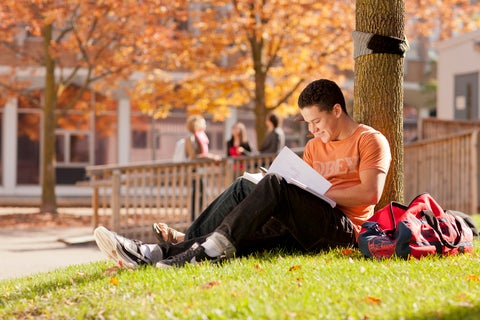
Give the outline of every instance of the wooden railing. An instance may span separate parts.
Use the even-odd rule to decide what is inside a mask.
[[[480,131],[480,121],[466,120],[449,120],[434,118],[424,118],[420,123],[421,128],[417,131],[420,132],[420,138],[421,140],[425,139],[436,138],[449,135],[456,133],[461,132],[478,129]]]
[[[469,131],[470,132],[476,130],[480,131],[480,120],[449,120],[433,118],[426,118],[421,121],[423,139],[434,138],[450,135],[456,133]],[[479,170],[480,166],[480,148],[477,143],[475,146],[475,150],[456,150],[456,154],[453,155],[454,157],[467,156],[467,154],[473,155],[476,160],[475,166],[476,166],[476,173],[470,172],[470,176],[476,177],[476,181],[471,181],[474,183],[476,191],[472,191],[475,197],[472,201],[477,204],[474,211],[464,211],[470,213],[479,213],[480,185],[480,174]],[[451,181],[455,181],[456,174],[454,173]],[[459,174],[467,174],[464,172],[460,171]]]
[[[478,169],[479,161],[478,135],[480,123],[465,121],[451,121],[427,118],[422,121],[422,134],[424,139],[405,145],[404,160],[405,167],[404,184],[404,195],[407,202],[421,192],[430,192],[443,208],[462,211],[469,214],[478,213],[479,185]]]
[[[117,232],[130,237],[145,240],[153,240],[150,226],[153,222],[162,221],[167,222],[173,226],[182,229],[186,228],[208,204],[245,171],[258,172],[258,166],[268,167],[275,156],[275,154],[241,157],[224,159],[217,163],[210,160],[198,160],[181,163],[167,162],[140,163],[129,165],[108,165],[87,167],[86,171],[89,178],[89,185],[93,188],[92,205],[93,215],[92,219],[93,227],[100,225],[105,225]],[[301,155],[301,149],[296,151]]]
[[[94,227],[102,224],[126,236],[147,241],[154,240],[150,227],[153,222],[162,221],[181,229],[188,227],[192,220],[217,196],[238,177],[245,171],[258,172],[258,166],[268,167],[275,155],[271,154],[248,157],[225,159],[217,163],[211,161],[199,160],[182,163],[164,162],[144,163],[128,165],[111,165],[87,167],[86,171],[90,179],[89,184],[93,189],[92,203],[93,215],[92,221]],[[405,145],[404,156],[405,165],[404,186],[406,203],[422,192],[429,192],[444,208],[462,211],[471,214],[477,213],[479,193],[478,164],[479,159],[478,136],[479,130],[467,130],[455,129],[458,133],[440,136],[440,132],[448,134],[449,130],[440,128],[442,123],[428,120],[422,128],[437,137],[417,141]],[[297,154],[301,155],[302,149],[297,149]]]

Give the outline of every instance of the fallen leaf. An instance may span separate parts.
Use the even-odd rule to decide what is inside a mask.
[[[254,268],[259,272],[263,272],[263,269],[261,265],[259,264],[254,264]]]
[[[364,301],[370,304],[374,304],[377,305],[381,303],[381,300],[375,297],[369,296],[365,298],[364,297]]]
[[[216,281],[212,281],[202,285],[201,287],[204,289],[209,289],[215,286],[221,285],[220,284],[220,282]]]
[[[105,270],[103,274],[105,276],[110,276],[118,273],[119,268],[118,266],[114,266],[112,267],[111,267]]]
[[[113,285],[116,286],[118,285],[118,278],[112,277],[109,282]]]
[[[355,251],[355,250],[348,248],[347,249],[343,249],[341,252],[342,255],[352,255]]]
[[[299,265],[294,265],[296,266],[291,266],[289,269],[290,273],[292,271],[296,271],[301,269],[301,266]]]
[[[470,280],[476,282],[480,281],[479,280],[479,277],[476,275],[468,275],[464,277],[468,280]]]

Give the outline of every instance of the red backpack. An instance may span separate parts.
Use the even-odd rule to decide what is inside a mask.
[[[366,222],[362,226],[359,236],[358,244],[360,250],[365,257],[386,258],[394,255],[404,258],[412,257],[419,258],[430,255],[451,255],[473,251],[473,236],[478,235],[478,231],[470,217],[464,213],[450,210],[445,210],[427,193],[423,193],[414,198],[408,206],[392,201],[390,204],[379,210]]]

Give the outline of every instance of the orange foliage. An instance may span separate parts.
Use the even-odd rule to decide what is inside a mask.
[[[436,0],[411,0],[405,1],[406,21],[406,32],[410,39],[415,39],[418,37],[425,37],[433,41],[446,39],[459,34],[478,29],[480,26],[480,4],[478,1],[464,0],[444,0],[440,1]]]
[[[48,54],[54,59],[57,68],[61,69],[60,76],[56,79],[60,89],[75,83],[81,87],[89,86],[107,93],[111,92],[120,80],[128,78],[133,72],[144,69],[149,63],[150,56],[154,53],[158,57],[162,53],[167,57],[169,51],[175,47],[175,26],[185,19],[185,12],[174,7],[183,1],[175,1],[173,6],[171,1],[146,1],[126,0],[121,2],[114,0],[92,1],[73,0],[65,1],[24,1],[4,0],[0,6],[0,48],[2,55],[13,51],[16,57],[4,62],[13,65],[20,65],[24,67],[43,66],[45,53],[40,42],[28,36],[42,38],[45,25],[54,25],[53,39],[49,44]],[[165,67],[161,63],[157,60],[157,67]],[[62,95],[60,90],[58,96]]]
[[[27,39],[23,42],[14,41],[21,33],[41,37],[45,25],[54,24],[55,32],[49,53],[64,71],[59,81],[67,88],[78,74],[78,68],[84,68],[90,76],[88,85],[107,94],[111,92],[120,79],[124,79],[139,71],[147,74],[134,87],[122,89],[130,94],[138,108],[157,118],[166,117],[172,108],[183,108],[212,113],[218,121],[229,115],[229,106],[254,106],[266,109],[280,108],[282,114],[296,113],[295,99],[304,84],[318,77],[335,78],[338,82],[353,69],[351,33],[354,27],[355,5],[352,1],[307,0],[296,2],[281,0],[262,2],[249,0],[143,1],[128,0],[120,2],[115,0],[93,1],[26,1],[4,0],[0,6],[0,44],[4,53],[9,48],[16,52],[15,59],[24,66],[41,65],[43,52],[40,45]],[[441,1],[433,0],[406,1],[406,33],[411,42],[418,37],[442,39],[479,27],[479,14],[479,4],[473,4],[468,0]]]
[[[264,109],[281,108],[284,114],[296,113],[295,98],[306,82],[320,77],[333,78],[340,81],[353,70],[353,45],[351,35],[354,27],[355,3],[351,1],[306,1],[296,2],[281,0],[263,2],[248,0],[228,0],[220,1],[198,0],[189,15],[190,32],[181,33],[178,42],[185,49],[177,54],[174,65],[181,70],[189,72],[186,79],[173,81],[180,84],[174,95],[166,94],[160,90],[153,107],[163,104],[172,107],[193,108],[201,112],[210,112],[219,120],[229,115],[229,106],[244,106],[259,100]],[[420,37],[426,37],[432,41],[477,28],[479,24],[479,5],[467,0],[438,1],[434,0],[406,1],[406,35],[411,42]],[[148,82],[140,85],[152,88],[154,83],[164,87],[158,77],[152,76]],[[149,101],[154,101],[154,91],[150,91]],[[147,102],[144,107],[150,107]]]
[[[212,113],[219,121],[229,115],[229,106],[244,106],[252,102],[260,100],[265,102],[259,107],[265,109],[260,113],[267,113],[266,109],[282,108],[284,113],[296,113],[294,92],[300,89],[304,83],[319,77],[330,77],[344,70],[351,70],[353,62],[351,58],[353,45],[344,39],[350,37],[353,25],[346,22],[344,16],[354,16],[354,8],[349,1],[309,1],[295,2],[279,0],[264,3],[248,0],[224,1],[214,1],[198,0],[194,9],[190,13],[191,29],[189,33],[183,33],[181,41],[186,48],[178,57],[183,70],[189,71],[188,77],[182,80],[179,88],[176,92],[175,99],[182,102],[184,107],[195,105],[195,110]]]

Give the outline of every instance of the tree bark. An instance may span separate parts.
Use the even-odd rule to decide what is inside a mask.
[[[403,74],[404,56],[393,54],[379,53],[358,56],[355,61],[354,84],[354,117],[357,121],[371,126],[383,133],[389,141],[392,155],[392,161],[383,194],[377,208],[382,207],[393,200],[404,203],[403,127]],[[356,31],[403,38],[405,25],[404,18],[404,0],[358,0],[356,4]]]
[[[255,126],[257,141],[257,145],[259,149],[265,137],[266,133],[265,120],[267,112],[266,103],[266,99],[265,84],[267,75],[264,69],[264,62],[262,57],[263,49],[263,42],[259,40],[254,36],[249,39],[250,43],[252,52],[254,73],[255,83],[254,106],[255,122]]]
[[[45,26],[43,30],[43,40],[45,71],[45,98],[44,105],[42,109],[42,124],[41,128],[42,132],[41,167],[41,181],[42,191],[40,212],[44,212],[57,213],[57,207],[55,189],[56,182],[55,161],[55,134],[56,120],[55,112],[57,99],[55,89],[55,61],[52,59],[50,51],[51,49],[50,45],[52,37],[53,26],[51,24]]]

